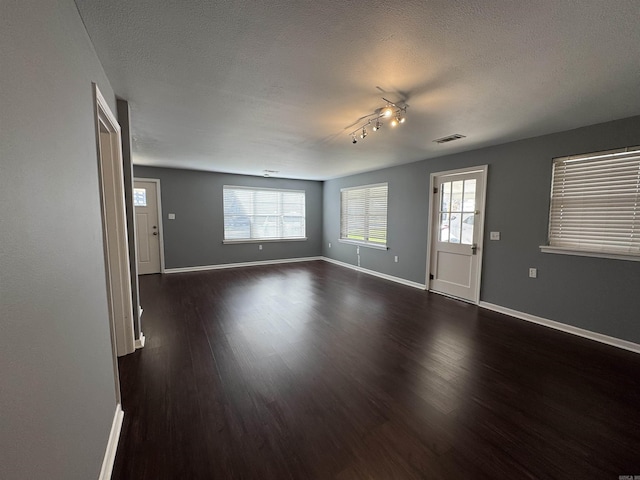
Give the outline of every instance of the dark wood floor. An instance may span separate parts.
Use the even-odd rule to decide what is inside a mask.
[[[377,479],[618,479],[619,475],[640,475],[640,355],[631,353],[484,310],[477,307],[318,261],[276,266],[242,268],[199,273],[140,277],[146,348],[119,360],[125,418],[112,479]]]

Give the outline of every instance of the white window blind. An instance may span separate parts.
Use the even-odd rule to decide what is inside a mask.
[[[224,219],[224,241],[240,241],[264,239],[304,239],[306,234],[305,215],[305,191],[255,188],[236,186],[223,186]]]
[[[387,239],[387,209],[388,183],[341,189],[341,230],[340,239],[380,247],[386,247]]]
[[[640,255],[640,146],[616,151],[601,152],[585,155],[565,157],[554,159],[549,229],[549,246],[581,251],[608,254]]]

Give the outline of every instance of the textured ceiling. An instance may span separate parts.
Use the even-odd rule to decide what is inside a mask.
[[[116,94],[131,103],[134,163],[258,175],[266,169],[280,171],[273,176],[310,179],[326,179],[640,114],[640,0],[562,0],[510,1],[506,0],[416,1],[266,1],[75,0]],[[391,101],[403,99],[409,104],[406,124],[393,129],[388,125],[353,146],[349,135],[357,119],[383,105],[381,88]],[[442,146],[432,140],[456,132],[468,137]]]

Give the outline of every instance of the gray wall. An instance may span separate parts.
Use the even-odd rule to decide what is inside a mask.
[[[166,268],[201,266],[267,260],[317,256],[321,255],[322,223],[322,182],[269,178],[175,169],[134,166],[134,177],[160,178],[162,203],[165,259]],[[223,244],[223,185],[231,185],[306,190],[306,215],[307,241],[271,242],[262,243],[263,250],[259,250],[257,244]],[[175,213],[176,220],[167,220],[167,213]]]
[[[388,251],[361,248],[361,267],[425,284],[427,240],[427,227],[430,196],[428,190],[430,173],[485,164],[489,164],[481,300],[640,344],[640,326],[638,322],[640,307],[640,262],[548,254],[541,253],[538,247],[546,242],[552,157],[562,156],[640,144],[640,116],[415,163],[324,182],[323,255],[352,264],[357,262],[354,245],[338,243],[340,220],[340,188],[389,181]],[[501,241],[488,241],[489,231],[501,231]],[[538,279],[528,279],[528,267],[538,267]],[[393,263],[394,254],[400,257],[400,263]]]
[[[115,98],[72,0],[22,1],[3,1],[0,21],[0,202],[3,211],[0,217],[0,413],[0,477],[4,480],[44,479],[83,480],[98,478],[116,405],[106,292],[91,81],[96,82],[115,113]]]

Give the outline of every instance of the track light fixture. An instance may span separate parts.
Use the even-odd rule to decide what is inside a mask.
[[[390,125],[394,127],[405,122],[406,118],[406,109],[410,106],[403,102],[394,103],[383,97],[382,99],[386,102],[385,106],[377,109],[373,113],[360,117],[363,119],[368,119],[366,123],[362,124],[352,132],[350,134],[352,138],[352,143],[357,143],[357,138],[358,132],[360,132],[359,136],[362,140],[367,137],[367,127],[370,125],[373,131],[379,131],[383,124],[380,119],[390,119]]]

